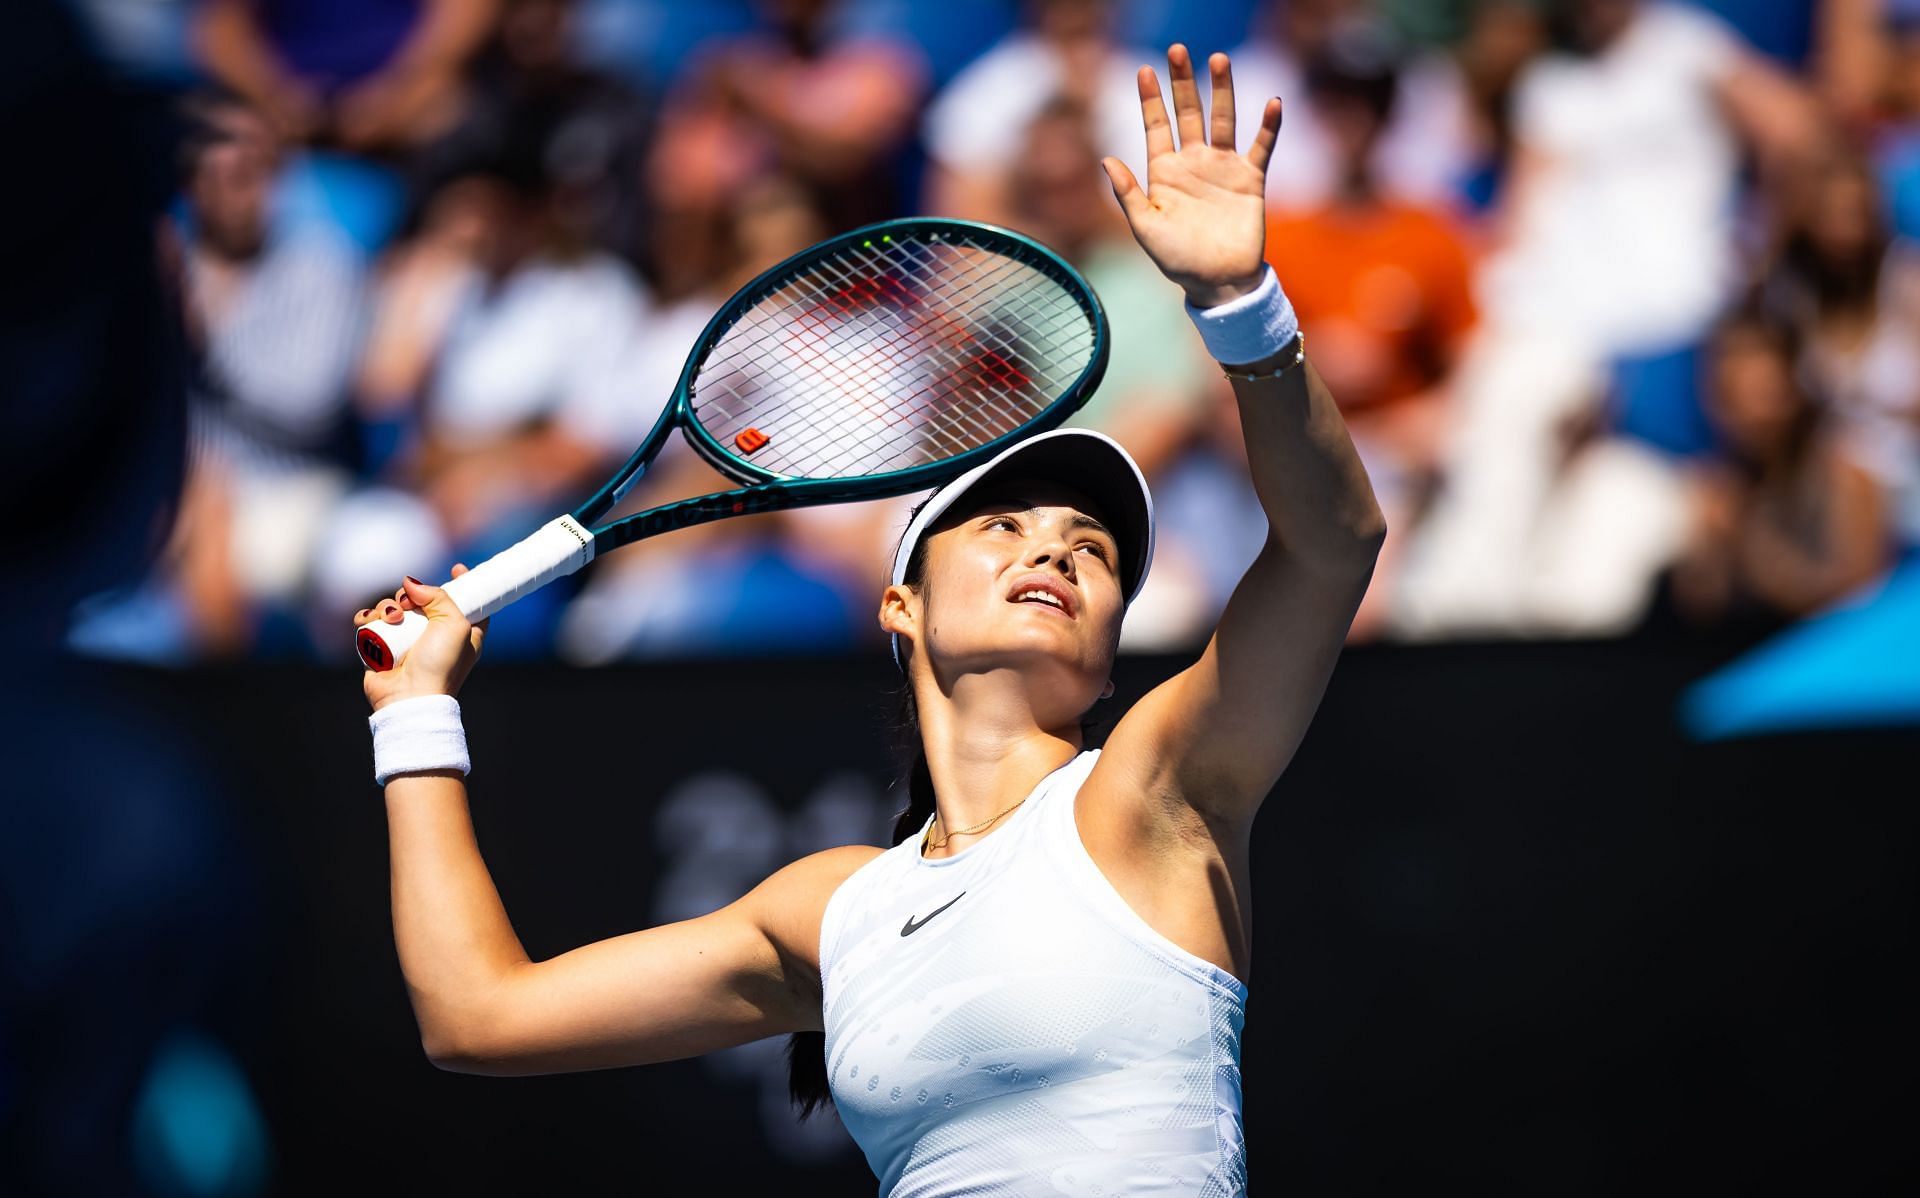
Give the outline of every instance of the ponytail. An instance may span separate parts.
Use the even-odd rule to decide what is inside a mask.
[[[903,778],[909,801],[894,823],[892,842],[897,845],[918,832],[935,810],[934,789],[927,757],[921,741],[910,684],[904,681],[898,694],[898,713],[895,724],[904,754],[912,753]],[[804,1120],[820,1107],[832,1105],[825,1056],[825,1032],[800,1032],[789,1035],[787,1050],[790,1097],[798,1108],[798,1117]]]

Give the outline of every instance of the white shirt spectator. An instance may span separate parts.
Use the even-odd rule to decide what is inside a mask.
[[[1731,219],[1740,149],[1717,92],[1742,55],[1737,36],[1716,18],[1692,9],[1649,4],[1619,37],[1594,58],[1548,55],[1523,74],[1516,97],[1516,140],[1534,167],[1521,186],[1513,242],[1483,273],[1485,307],[1494,322],[1522,333],[1537,330],[1575,337],[1602,355],[1655,351],[1697,339],[1715,314],[1735,276]]]
[[[996,174],[1005,170],[1014,143],[1045,105],[1057,95],[1086,85],[1069,86],[1061,61],[1044,38],[1028,33],[1015,33],[963,69],[934,99],[925,118],[925,139],[930,155],[946,169],[971,174]],[[1120,157],[1143,183],[1146,178],[1145,153],[1136,76],[1139,66],[1162,61],[1143,51],[1115,51],[1102,66],[1100,79],[1091,85],[1093,130],[1099,152]]]
[[[1371,164],[1379,188],[1398,199],[1448,206],[1456,201],[1471,155],[1471,117],[1468,98],[1458,68],[1444,55],[1428,53],[1409,59],[1400,73],[1390,122],[1374,151]],[[1236,145],[1243,150],[1252,137],[1267,99],[1277,96],[1283,100],[1284,119],[1266,189],[1269,206],[1278,209],[1314,207],[1329,201],[1339,183],[1337,152],[1311,101],[1301,64],[1288,49],[1258,40],[1230,54],[1237,98]]]
[[[628,403],[651,404],[654,414],[664,396],[637,395],[622,370],[646,318],[649,299],[627,267],[607,255],[590,255],[576,262],[535,262],[516,271],[488,294],[477,274],[469,283],[442,353],[427,407],[427,421],[435,436],[455,445],[474,445],[508,435],[544,419],[554,419],[593,443],[601,443],[609,428],[608,413]]]

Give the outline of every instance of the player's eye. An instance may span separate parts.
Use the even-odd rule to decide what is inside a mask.
[[[990,517],[983,525],[984,528],[1004,527],[1014,531],[1019,531],[1018,525],[1011,517],[1005,516]]]
[[[1111,556],[1106,547],[1098,542],[1085,542],[1079,548],[1092,551],[1093,555],[1097,557],[1104,562],[1110,562]]]

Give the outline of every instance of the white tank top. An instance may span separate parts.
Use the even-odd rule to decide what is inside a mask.
[[[969,1195],[1240,1195],[1246,1190],[1238,1050],[1247,990],[1237,979],[1153,931],[1123,900],[1087,854],[1074,819],[1074,797],[1099,756],[1088,750],[1046,777],[997,830],[951,858],[924,859],[918,834],[861,867],[832,894],[823,917],[820,956],[829,1079],[838,1114],[867,1157],[887,1198]]]

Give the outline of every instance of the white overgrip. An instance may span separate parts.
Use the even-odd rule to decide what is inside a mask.
[[[445,593],[471,621],[477,623],[525,595],[554,580],[579,570],[593,558],[593,534],[569,516],[560,516],[526,538],[444,585]]]
[[[570,516],[558,517],[521,541],[445,584],[446,596],[475,624],[539,587],[582,568],[594,555],[593,533]],[[357,630],[356,647],[364,665],[379,673],[396,667],[428,625],[425,616],[409,611],[398,626],[376,621]]]

